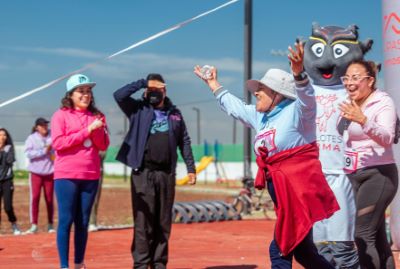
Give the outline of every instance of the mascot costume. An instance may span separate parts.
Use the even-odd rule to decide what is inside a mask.
[[[328,26],[322,27],[314,23],[312,29],[312,36],[305,42],[304,55],[304,67],[306,72],[311,79],[317,103],[317,117],[316,121],[317,137],[320,153],[320,159],[325,176],[339,203],[341,209],[330,218],[316,223],[313,228],[314,241],[320,253],[336,268],[359,268],[358,257],[354,242],[355,209],[354,198],[351,184],[343,170],[344,166],[344,157],[342,137],[336,129],[340,112],[338,105],[345,100],[347,93],[339,78],[344,75],[348,64],[354,60],[363,59],[365,53],[369,51],[373,43],[371,39],[364,42],[358,41],[358,27],[354,25],[345,28],[334,26]]]

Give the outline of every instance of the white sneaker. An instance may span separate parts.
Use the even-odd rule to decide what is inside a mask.
[[[22,233],[17,224],[16,223],[12,223],[12,230],[14,235],[21,235]]]
[[[88,228],[88,231],[91,232],[98,231],[98,227],[94,224],[90,224]]]
[[[55,233],[56,231],[53,226],[53,224],[48,224],[48,230],[47,228],[48,233]]]
[[[32,224],[30,228],[29,230],[28,228],[28,230],[23,233],[25,234],[34,234],[38,232],[38,228],[36,224]]]

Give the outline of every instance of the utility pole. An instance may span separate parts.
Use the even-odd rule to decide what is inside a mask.
[[[196,111],[197,123],[197,144],[199,145],[201,144],[200,129],[200,109],[196,107],[192,107],[193,110]]]
[[[247,80],[251,79],[252,73],[252,11],[252,0],[245,0],[244,28],[244,99],[247,104],[251,104],[251,93],[247,90],[245,85]],[[249,127],[244,127],[243,145],[244,147],[244,178],[252,178],[251,167],[251,131]]]
[[[238,139],[236,139],[236,135],[237,129],[236,131],[237,127],[237,123],[236,119],[233,119],[233,133],[232,144],[236,144],[236,140]]]

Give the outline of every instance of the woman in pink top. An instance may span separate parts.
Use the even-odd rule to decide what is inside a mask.
[[[398,186],[398,173],[393,154],[392,146],[395,138],[396,116],[396,110],[393,101],[389,95],[375,87],[377,68],[373,62],[361,61],[354,61],[347,67],[346,75],[342,77],[342,81],[347,91],[350,101],[340,105],[342,119],[338,127],[343,133],[345,145],[345,167],[354,189],[357,211],[355,236],[361,268],[384,268],[391,269],[395,268],[393,256],[385,233],[385,211],[394,197]]]
[[[88,225],[92,206],[97,191],[100,174],[100,161],[99,151],[105,151],[109,144],[109,139],[105,117],[95,106],[92,89],[96,85],[85,75],[78,74],[70,77],[66,83],[67,91],[61,102],[61,107],[53,116],[51,122],[51,129],[52,145],[56,153],[54,167],[55,189],[58,207],[58,214],[57,245],[61,264],[61,268],[68,268],[69,240],[71,226],[74,222],[75,269],[86,268],[84,264],[84,257],[88,234]]]

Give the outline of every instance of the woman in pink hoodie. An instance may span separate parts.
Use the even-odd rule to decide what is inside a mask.
[[[357,211],[355,233],[355,237],[361,268],[382,268],[395,269],[393,256],[385,233],[385,211],[395,196],[398,186],[398,173],[392,147],[395,139],[396,117],[396,109],[392,98],[385,92],[376,88],[376,78],[377,68],[373,62],[359,60],[353,62],[348,66],[345,76],[341,77],[348,94],[349,101],[340,105],[341,114],[342,118],[338,125],[339,132],[343,132],[343,136],[345,144],[345,169],[353,186]]]
[[[100,161],[99,151],[105,151],[109,144],[109,139],[105,117],[95,106],[92,90],[95,85],[86,75],[77,74],[70,77],[66,83],[67,91],[61,102],[61,107],[53,116],[51,122],[51,129],[52,145],[56,154],[54,166],[55,189],[58,207],[58,214],[57,245],[61,264],[61,268],[68,268],[69,240],[71,226],[74,222],[75,269],[85,269],[84,258],[88,234],[88,226],[91,210],[96,193],[100,176]]]

